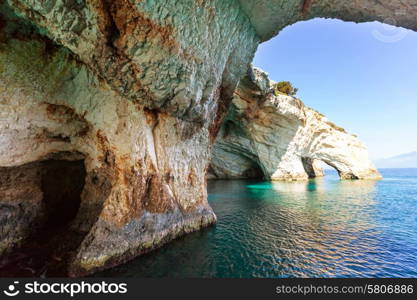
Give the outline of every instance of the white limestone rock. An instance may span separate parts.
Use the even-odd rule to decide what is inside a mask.
[[[335,168],[339,172],[341,179],[378,179],[380,175],[373,165],[369,158],[367,149],[358,138],[332,123],[324,116],[318,112],[305,106],[301,100],[285,95],[275,95],[272,88],[272,84],[265,73],[256,68],[249,71],[249,75],[243,79],[235,93],[230,111],[222,126],[214,147],[211,171],[211,178],[243,178],[249,172],[258,169],[262,170],[264,178],[274,180],[303,180],[324,175],[322,171],[316,162],[322,161]]]

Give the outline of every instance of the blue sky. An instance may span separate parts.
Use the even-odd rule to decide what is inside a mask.
[[[375,22],[358,24],[336,20],[316,19],[297,23],[284,29],[277,37],[260,45],[254,60],[254,65],[268,72],[271,79],[276,81],[289,80],[299,89],[298,96],[309,106],[323,113],[332,121],[352,133],[356,133],[368,147],[372,160],[417,151],[417,62],[415,58],[417,51],[417,33],[403,29]]]

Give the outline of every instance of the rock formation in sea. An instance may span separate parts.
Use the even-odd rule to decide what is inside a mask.
[[[352,21],[387,20],[394,17],[400,26],[416,29],[415,13],[396,14],[396,10],[408,7],[403,1],[281,0],[176,0],[0,0],[0,253],[5,255],[33,240],[53,233],[62,240],[52,245],[58,250],[64,243],[70,254],[65,267],[74,277],[118,264],[159,246],[181,235],[214,223],[217,219],[208,204],[205,176],[209,164],[211,148],[239,81],[245,74],[259,43],[272,37],[287,25],[315,17],[332,17]]]
[[[302,101],[294,97],[283,94],[275,94],[273,86],[266,73],[256,68],[250,68],[247,75],[241,81],[235,92],[230,108],[223,122],[213,148],[212,159],[208,174],[208,178],[240,178],[261,177],[272,180],[302,180],[323,176],[323,172],[318,161],[324,162],[336,169],[342,179],[379,179],[380,175],[369,159],[367,148],[356,136],[348,133],[328,120],[325,116],[314,110],[305,106]]]

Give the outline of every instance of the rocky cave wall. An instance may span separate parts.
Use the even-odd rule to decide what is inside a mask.
[[[0,224],[12,224],[10,219],[20,220],[19,226],[4,226],[1,231],[1,252],[7,253],[19,246],[35,229],[44,230],[42,226],[46,221],[44,194],[38,178],[43,166],[33,163],[44,161],[84,161],[86,173],[79,211],[68,230],[80,232],[84,236],[69,263],[69,274],[78,275],[116,264],[153,248],[184,233],[196,230],[215,222],[216,217],[207,203],[205,175],[210,155],[210,145],[216,130],[215,122],[223,99],[230,97],[242,72],[240,66],[250,61],[259,40],[236,2],[213,1],[210,5],[193,1],[178,6],[171,1],[137,2],[135,7],[128,1],[93,1],[85,3],[70,1],[12,1],[13,9],[4,1],[1,7],[0,82],[0,164],[2,172],[17,173],[21,165],[29,170],[25,180],[1,183]],[[32,21],[25,21],[20,15],[26,15]],[[192,28],[184,24],[194,23]],[[30,219],[23,216],[32,214]]]
[[[302,180],[323,176],[323,171],[317,162],[322,161],[335,168],[342,179],[379,179],[380,175],[369,159],[367,148],[357,137],[348,133],[343,129],[330,122],[327,118],[318,112],[305,106],[300,99],[281,94],[275,95],[272,84],[265,72],[255,68],[251,68],[246,77],[241,80],[231,104],[230,109],[221,127],[212,152],[213,156],[208,175],[209,178],[242,178],[259,177],[258,169],[264,179],[279,180]]]
[[[259,43],[271,37],[284,27],[297,21],[318,16],[360,21],[379,20],[396,15],[394,9],[407,8],[403,3],[415,5],[415,1],[318,1],[192,0],[0,0],[0,171],[3,175],[0,184],[0,251],[5,255],[20,246],[33,230],[41,230],[49,218],[45,202],[47,191],[40,178],[53,166],[70,162],[84,162],[83,186],[78,213],[65,230],[78,233],[72,244],[73,253],[68,262],[68,273],[75,276],[85,274],[120,263],[156,247],[180,235],[214,223],[215,215],[207,204],[205,175],[209,164],[211,147],[239,80],[245,73]],[[408,10],[406,15],[397,16],[398,24],[415,30],[415,10]],[[255,168],[252,151],[247,151],[252,175],[276,168],[265,164],[262,170]]]

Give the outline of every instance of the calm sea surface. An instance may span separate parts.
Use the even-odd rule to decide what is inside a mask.
[[[101,276],[154,277],[359,277],[417,277],[417,169],[381,169],[384,179],[380,181],[340,181],[336,173],[329,171],[325,178],[296,183],[244,181],[209,181],[209,201],[218,217],[217,225],[174,241],[158,250],[115,268],[96,275]]]

